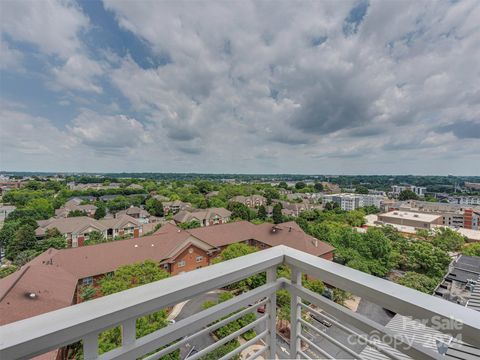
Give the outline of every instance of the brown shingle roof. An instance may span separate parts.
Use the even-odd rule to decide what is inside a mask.
[[[123,265],[141,262],[149,259],[159,262],[166,260],[176,251],[187,244],[190,238],[194,241],[203,243],[205,249],[212,249],[247,240],[255,239],[271,246],[284,245],[319,256],[326,254],[334,250],[334,248],[304,233],[296,223],[292,222],[275,225],[267,223],[256,225],[246,221],[225,224],[183,231],[170,223],[165,224],[151,236],[62,250],[49,249],[28,263],[18,271],[0,280],[0,325],[37,315],[71,305],[78,280],[88,277],[111,272]],[[25,295],[32,291],[38,295],[34,301]]]

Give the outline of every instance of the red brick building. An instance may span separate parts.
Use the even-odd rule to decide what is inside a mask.
[[[151,236],[142,237],[88,246],[58,250],[49,249],[25,265],[18,271],[0,280],[0,325],[16,321],[72,305],[79,301],[78,289],[84,285],[96,285],[102,277],[115,271],[119,266],[152,260],[172,275],[206,266],[227,246],[234,243],[245,243],[261,249],[279,245],[285,245],[329,260],[333,258],[334,248],[304,233],[294,221],[276,225],[266,223],[258,225],[243,221],[188,230],[182,230],[171,224],[166,224]]]

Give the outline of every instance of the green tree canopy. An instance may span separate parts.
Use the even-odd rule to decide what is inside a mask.
[[[434,235],[432,239],[432,244],[437,247],[445,251],[456,251],[460,250],[463,246],[465,242],[465,237],[453,230],[449,228],[443,227],[445,228],[439,228],[435,230]]]
[[[418,199],[418,197],[412,190],[408,189],[401,191],[398,198],[401,201],[410,200],[414,200]]]
[[[438,284],[438,279],[432,278],[424,274],[417,273],[412,271],[406,273],[403,277],[399,278],[396,282],[401,285],[406,286],[425,293],[430,294],[432,293]]]
[[[479,256],[480,258],[480,243],[471,243],[473,244],[468,244],[463,248],[462,253],[463,254],[467,256]]]
[[[265,220],[267,217],[267,213],[266,209],[264,205],[262,205],[258,208],[258,212],[257,215],[258,219]]]
[[[164,211],[162,202],[154,198],[151,198],[147,200],[145,204],[145,208],[151,215],[159,217],[163,217],[164,215]]]
[[[275,224],[279,224],[279,223],[283,222],[283,218],[282,209],[283,208],[281,203],[277,203],[273,206],[272,217]]]

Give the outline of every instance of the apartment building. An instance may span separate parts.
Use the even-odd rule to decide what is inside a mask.
[[[480,205],[480,196],[449,196],[448,198],[448,202],[454,204],[475,206]]]
[[[153,235],[149,236],[94,245],[60,250],[49,249],[28,263],[15,273],[0,280],[0,326],[9,323],[72,305],[80,301],[78,288],[87,285],[96,286],[105,275],[113,272],[121,266],[151,260],[156,262],[172,276],[207,266],[226,246],[236,243],[246,243],[261,250],[280,245],[286,245],[298,250],[329,260],[333,259],[334,248],[308,235],[294,222],[289,222],[275,225],[265,223],[257,226],[246,221],[238,222],[189,230],[182,230],[171,224],[166,224]],[[35,294],[35,306],[32,306],[32,297],[24,295]]]
[[[238,202],[243,204],[251,208],[255,208],[261,206],[261,205],[265,206],[267,203],[267,199],[263,196],[253,194],[255,195],[247,196],[236,196],[230,199],[230,201],[234,202]]]
[[[84,242],[88,239],[91,232],[100,232],[105,238],[113,238],[119,236],[130,236],[137,237],[141,235],[142,231],[142,226],[137,220],[125,214],[118,218],[104,219],[98,220],[85,216],[65,218],[51,218],[47,220],[41,220],[37,221],[38,227],[35,231],[35,235],[39,238],[44,238],[48,230],[56,228],[67,240],[68,246],[74,248],[84,246]]]
[[[165,214],[169,214],[167,213],[172,212],[172,214],[176,214],[180,211],[186,210],[190,210],[193,206],[189,203],[180,201],[181,200],[174,200],[176,201],[163,202],[164,215]]]
[[[380,195],[374,195],[352,194],[337,194],[335,195],[323,195],[323,203],[334,202],[338,204],[342,210],[349,211],[355,210],[362,207],[369,206],[375,206],[380,209],[383,203],[386,198]]]
[[[424,197],[426,192],[426,187],[423,187],[411,185],[393,185],[392,188],[392,193],[394,196],[398,196],[401,192],[406,190],[410,190],[420,197]]]
[[[190,211],[184,210],[177,213],[173,218],[176,224],[191,222],[192,221],[197,221],[200,223],[201,227],[222,224],[229,222],[232,214],[230,211],[224,208],[210,208],[206,209],[197,209]]]

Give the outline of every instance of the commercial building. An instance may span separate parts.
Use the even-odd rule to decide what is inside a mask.
[[[434,214],[442,215],[442,225],[458,228],[462,228],[476,230],[480,230],[480,207],[468,206],[456,204],[420,201],[416,200],[410,200],[403,202],[399,202],[392,204],[390,208],[395,210],[412,212]]]
[[[382,224],[393,224],[397,225],[402,226],[412,227],[416,229],[431,229],[438,225],[442,225],[442,218],[440,215],[419,213],[410,212],[402,211],[394,211],[382,214],[378,214],[378,222]]]

